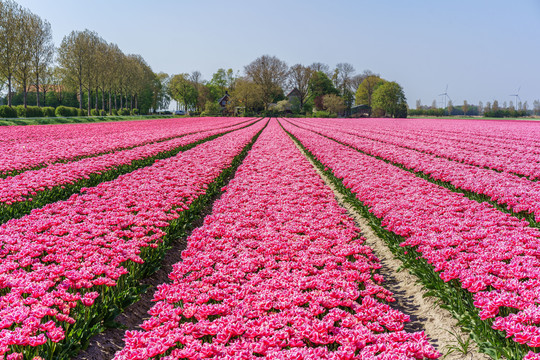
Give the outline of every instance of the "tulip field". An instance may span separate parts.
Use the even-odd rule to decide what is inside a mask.
[[[166,282],[152,289],[153,303],[146,318],[135,319],[139,326],[125,331],[123,348],[108,358],[119,360],[154,359],[370,359],[383,360],[443,359],[446,351],[424,332],[408,330],[407,323],[417,320],[396,306],[397,295],[388,290],[380,273],[382,262],[344,205],[365,217],[378,236],[443,309],[448,310],[481,351],[494,359],[540,360],[540,126],[533,122],[428,119],[184,118],[113,123],[2,127],[0,135],[0,359],[71,359],[144,291],[139,283],[157,270],[172,242],[185,239],[185,249],[179,253]]]

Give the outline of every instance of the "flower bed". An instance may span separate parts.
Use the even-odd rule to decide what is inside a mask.
[[[227,187],[224,195],[214,204],[213,213],[206,218],[203,226],[195,230],[188,239],[188,247],[182,254],[182,261],[173,266],[172,283],[161,285],[155,295],[156,304],[150,311],[151,318],[142,324],[143,331],[126,332],[126,347],[116,355],[115,359],[200,359],[204,358],[281,359],[433,359],[441,356],[429,344],[423,333],[405,333],[402,327],[408,316],[388,306],[386,301],[393,301],[392,294],[381,286],[382,277],[375,272],[381,266],[344,209],[338,206],[333,193],[274,120],[262,134]]]
[[[370,155],[376,156],[415,172],[427,175],[431,179],[447,183],[458,189],[464,190],[472,193],[484,195],[494,202],[503,205],[515,213],[531,214],[531,221],[540,222],[540,183],[505,172],[499,172],[442,158],[431,154],[420,152],[406,148],[349,134],[341,128],[332,130],[314,123],[302,125],[296,121],[289,119],[292,124],[296,124],[313,131],[341,142]]]
[[[296,119],[298,123],[306,124],[321,123],[327,124],[328,129],[340,128],[352,134],[385,143],[396,145],[479,167],[485,167],[501,172],[509,172],[535,180],[540,178],[540,145],[538,141],[540,134],[537,124],[533,122],[482,122],[481,127],[473,121],[455,121],[430,119],[424,120],[417,119],[394,121],[387,119],[358,119],[352,120],[312,119]],[[461,135],[448,138],[446,130],[462,131]],[[515,134],[514,138],[504,140],[496,134],[509,134]],[[490,138],[478,145],[478,138],[483,135]],[[424,126],[429,129],[422,131],[416,130]]]
[[[141,167],[150,165],[156,160],[176,155],[179,151],[184,151],[203,141],[210,140],[224,133],[246,126],[243,122],[239,125],[215,130],[203,131],[166,141],[154,143],[98,156],[67,163],[56,163],[41,169],[27,171],[15,176],[0,179],[0,223],[28,213],[31,209],[41,207],[48,203],[66,199],[84,187],[94,186],[104,181],[109,181],[122,174],[130,172]]]
[[[157,161],[153,166],[142,168],[74,195],[70,199],[45,206],[20,219],[11,220],[0,226],[0,354],[15,357],[22,353],[26,359],[36,355],[46,358],[64,358],[100,328],[102,319],[116,310],[135,290],[136,281],[146,270],[141,264],[145,261],[155,265],[164,248],[161,244],[170,236],[177,236],[192,220],[187,215],[208,189],[224,186],[219,180],[233,165],[237,166],[241,153],[265,124],[261,122],[205,143],[171,158]]]
[[[410,173],[311,132],[283,122],[283,126],[300,141],[323,166],[327,166],[332,172],[379,221],[385,229],[403,238],[402,247],[415,249],[451,288],[444,293],[449,297],[443,299],[451,308],[454,303],[468,306],[469,315],[462,313],[455,314],[463,319],[469,317],[467,326],[484,332],[474,334],[498,353],[513,359],[538,346],[536,334],[540,332],[538,312],[540,297],[540,231],[529,227],[526,222],[499,211],[485,203],[478,203],[420,178]],[[504,343],[504,337],[489,329],[490,325],[523,346]],[[423,272],[420,277],[430,278],[430,272]],[[474,301],[468,304],[466,300],[472,293]],[[487,324],[487,330],[482,329],[482,324]]]
[[[249,119],[243,118],[199,118],[189,119],[171,119],[90,124],[49,125],[16,127],[5,127],[0,129],[0,176],[4,177],[17,174],[26,170],[42,167],[55,162],[77,160],[83,157],[95,156],[109,152],[143,145],[205,130],[211,130],[244,122]]]

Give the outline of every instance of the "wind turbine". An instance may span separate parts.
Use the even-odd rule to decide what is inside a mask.
[[[444,104],[444,108],[446,108],[447,103],[446,101],[447,99],[451,101],[451,99],[448,94],[447,92],[448,88],[448,84],[447,83],[444,93],[438,95],[443,97]]]
[[[518,109],[519,111],[518,106],[518,100],[521,101],[520,96],[519,98],[519,93],[521,86],[520,86],[517,91],[516,94],[512,94],[508,96],[513,97],[515,97],[515,109]]]

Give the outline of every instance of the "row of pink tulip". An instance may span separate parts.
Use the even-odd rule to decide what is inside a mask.
[[[461,120],[433,119],[413,119],[385,120],[363,119],[359,125],[358,121],[342,120],[329,120],[330,122],[347,123],[346,127],[360,128],[370,134],[391,135],[399,134],[401,138],[412,140],[420,140],[432,143],[437,143],[441,140],[451,140],[454,146],[465,149],[474,147],[492,154],[500,149],[505,149],[511,152],[540,154],[540,132],[535,122]]]
[[[8,353],[24,353],[26,359],[35,354],[47,354],[62,340],[72,332],[96,316],[91,307],[97,297],[101,303],[114,300],[114,286],[123,284],[123,275],[135,270],[146,254],[150,254],[163,240],[171,221],[177,219],[208,187],[262,128],[264,124],[260,122],[254,125],[228,134],[167,159],[156,161],[154,165],[140,169],[74,195],[70,199],[45,206],[20,219],[11,220],[0,226],[0,330],[0,355]]]
[[[0,178],[0,202],[10,205],[16,202],[31,201],[37,193],[49,190],[55,187],[75,183],[92,175],[115,169],[123,165],[129,165],[134,161],[155,156],[198,141],[208,137],[245,126],[245,122],[229,127],[203,131],[170,140],[139,146],[131,149],[118,151],[94,157],[86,158],[77,161],[65,163],[55,163],[40,169],[27,171],[12,177]]]
[[[513,173],[534,180],[540,178],[540,153],[532,151],[527,143],[520,141],[516,141],[522,148],[509,149],[498,146],[498,141],[492,141],[492,146],[488,147],[476,145],[466,141],[465,136],[462,137],[461,143],[457,140],[450,140],[438,137],[432,131],[427,135],[416,135],[407,130],[407,124],[402,127],[381,122],[383,128],[387,125],[387,130],[372,130],[370,126],[364,126],[364,120],[360,120],[356,124],[348,120],[326,120],[329,130],[338,127],[344,128],[346,132],[354,135],[423,152],[455,161],[481,167],[486,167],[497,171]],[[311,123],[316,120],[300,120],[301,123]],[[524,127],[522,131],[528,130],[530,127]]]
[[[403,170],[307,130],[283,122],[284,127],[300,140],[305,147],[322,163],[330,168],[343,183],[369,210],[373,215],[382,220],[382,225],[388,230],[405,238],[402,246],[414,248],[429,262],[444,281],[457,280],[463,288],[474,294],[474,305],[478,308],[480,319],[496,318],[493,328],[503,331],[517,342],[536,348],[539,343],[540,328],[537,321],[539,312],[540,288],[540,231],[528,226],[527,222],[501,212],[486,203],[479,203],[447,189],[436,185]],[[508,309],[517,314],[508,316]]]
[[[249,119],[235,118],[185,118],[183,119],[166,119],[146,121],[138,121],[92,124],[47,125],[38,127],[47,129],[36,133],[42,135],[38,137],[31,131],[37,127],[24,127],[24,132],[18,127],[8,127],[4,132],[14,131],[18,136],[8,136],[0,141],[0,176],[60,161],[66,161],[146,144],[205,130],[210,130],[237,124]],[[103,134],[100,130],[106,130]]]
[[[353,221],[337,203],[332,192],[274,119],[261,135],[227,187],[224,195],[214,205],[212,214],[205,219],[204,225],[193,232],[182,255],[182,261],[174,265],[170,278],[173,283],[160,285],[154,296],[155,306],[149,311],[151,318],[142,324],[143,331],[128,331],[125,338],[126,347],[115,355],[115,360],[201,358],[233,359],[353,359],[433,359],[439,357],[422,332],[410,333],[402,331],[408,316],[388,306],[385,301],[393,301],[392,294],[381,286],[382,276],[373,273],[381,266],[361,236]]]
[[[430,154],[413,150],[388,143],[383,143],[347,133],[338,129],[329,130],[325,125],[324,121],[302,124],[290,118],[290,122],[316,132],[367,153],[401,165],[408,169],[428,175],[433,179],[449,183],[456,188],[488,196],[491,200],[504,205],[516,213],[523,212],[533,214],[536,221],[540,221],[540,182],[531,181],[525,178],[508,173],[501,173],[488,169],[453,161]]]

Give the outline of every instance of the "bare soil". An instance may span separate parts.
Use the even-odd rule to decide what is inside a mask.
[[[381,265],[380,273],[385,279],[383,286],[394,293],[396,301],[389,305],[410,316],[410,322],[405,325],[405,330],[411,332],[424,331],[433,346],[443,354],[442,358],[450,360],[489,360],[490,357],[477,351],[476,344],[472,340],[467,353],[457,350],[459,346],[458,337],[465,341],[469,336],[457,327],[457,322],[448,311],[439,307],[436,298],[426,296],[426,291],[419,282],[417,278],[404,268],[402,262],[394,256],[381,238],[377,236],[370,226],[368,220],[355,210],[352,205],[348,203],[327,177],[317,167],[301,148],[296,144],[299,149],[307,158],[324,181],[334,192],[336,199],[341,206],[345,208],[361,230],[362,234],[366,240],[366,244],[372,248],[375,255],[379,258]]]
[[[172,270],[172,265],[181,261],[181,253],[187,245],[185,237],[174,242],[171,249],[167,252],[164,258],[162,267],[150,277],[140,281],[144,285],[150,285],[145,293],[141,294],[141,299],[128,307],[120,314],[114,320],[122,326],[118,328],[110,328],[101,333],[94,336],[90,341],[88,348],[80,353],[75,359],[78,360],[108,360],[112,359],[117,351],[121,350],[124,346],[123,338],[126,330],[143,330],[139,327],[144,321],[150,317],[147,313],[154,304],[152,301],[157,285],[170,282],[168,275]]]

